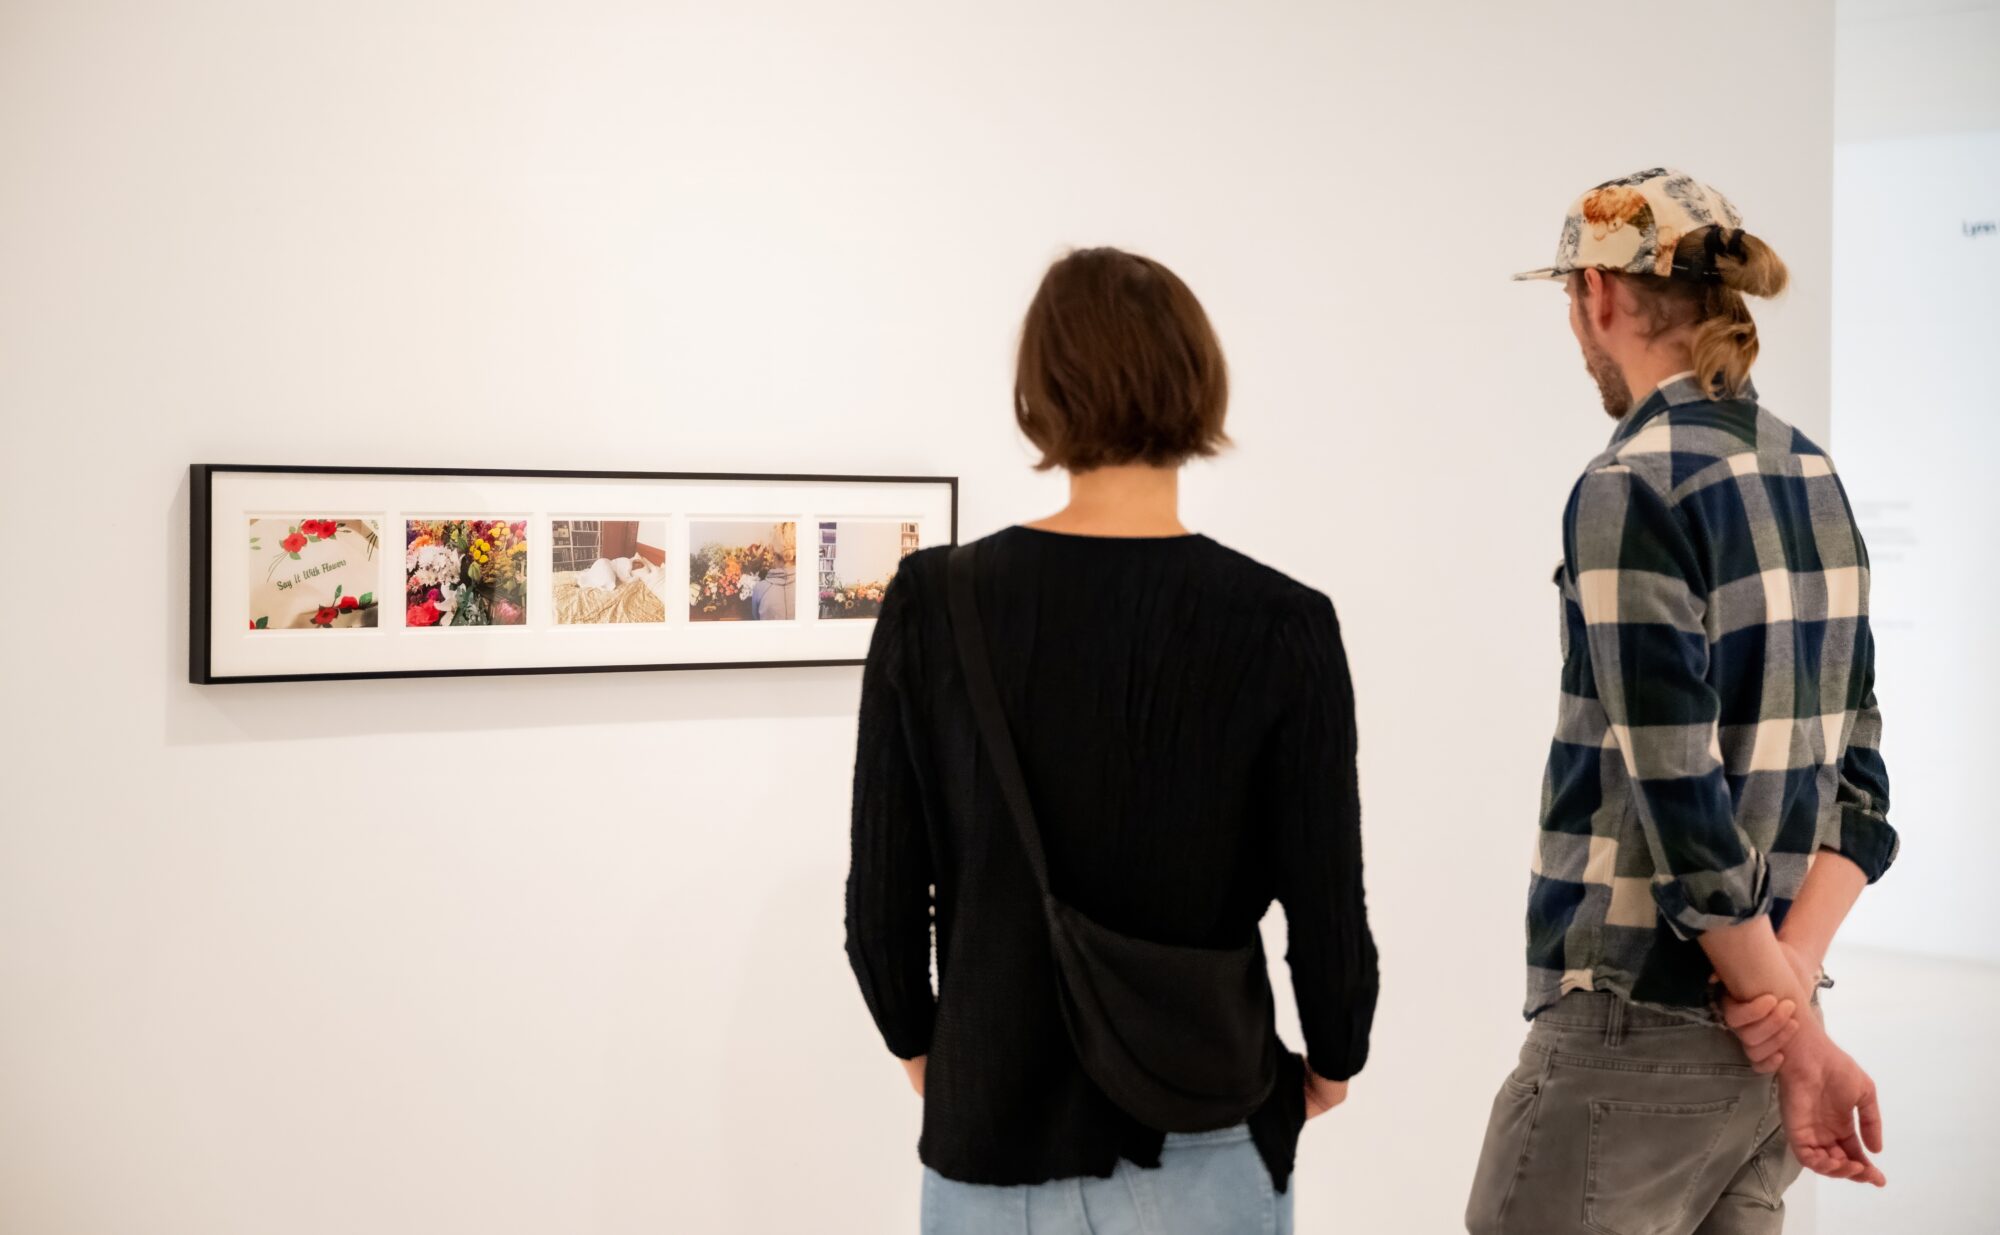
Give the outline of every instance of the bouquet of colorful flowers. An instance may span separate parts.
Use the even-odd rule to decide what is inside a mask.
[[[526,559],[526,522],[497,520],[412,521],[408,523],[406,553],[406,622],[412,626],[520,625],[525,621]]]
[[[690,615],[697,620],[736,620],[748,618],[755,585],[780,563],[779,551],[773,546],[753,543],[746,546],[708,545],[690,554]]]
[[[873,618],[879,615],[887,584],[879,582],[850,584],[836,582],[832,588],[822,588],[819,592],[820,618]]]

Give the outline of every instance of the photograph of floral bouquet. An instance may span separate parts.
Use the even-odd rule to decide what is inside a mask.
[[[690,523],[689,618],[697,622],[792,620],[796,616],[796,524],[792,522],[698,521]]]
[[[918,549],[918,524],[910,521],[840,520],[819,523],[818,576],[818,616],[824,620],[877,618],[885,593],[902,558]]]
[[[526,623],[527,538],[525,521],[458,519],[454,520],[408,520],[406,542],[406,625],[413,627],[517,626]]]

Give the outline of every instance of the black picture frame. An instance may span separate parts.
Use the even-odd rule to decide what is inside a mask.
[[[380,467],[197,463],[190,465],[189,653],[188,681],[195,686],[375,679],[514,676],[686,670],[800,668],[861,665],[863,657],[588,665],[550,665],[226,675],[214,674],[211,662],[212,630],[211,593],[214,478],[221,473],[342,475],[577,480],[852,483],[946,485],[950,491],[949,544],[958,543],[959,481],[957,476],[811,473],[679,472],[604,470]]]

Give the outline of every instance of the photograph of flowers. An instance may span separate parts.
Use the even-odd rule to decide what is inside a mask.
[[[558,519],[551,523],[551,573],[555,619],[558,624],[663,623],[667,618],[667,520]]]
[[[893,580],[907,555],[957,538],[957,481],[953,477],[740,473],[196,465],[189,468],[188,679],[197,685],[370,678],[860,665]]]
[[[798,596],[796,523],[789,521],[698,521],[690,525],[689,619],[696,622],[784,621],[796,618]]]
[[[314,630],[376,628],[379,610],[375,593],[378,520],[295,516],[265,516],[248,520],[250,630]]]
[[[526,622],[527,526],[523,520],[461,518],[440,520],[409,519],[406,529],[406,626],[422,628],[518,626]]]
[[[902,558],[919,548],[919,526],[915,521],[847,520],[819,522],[818,567],[818,616],[823,620],[864,619],[878,617],[884,594]]]

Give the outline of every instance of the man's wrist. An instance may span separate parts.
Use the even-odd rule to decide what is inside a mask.
[[[1830,1054],[1839,1050],[1817,1016],[1807,1014],[1798,1016],[1799,1031],[1783,1049],[1784,1062],[1780,1069],[1780,1075],[1797,1075],[1822,1071]]]
[[[1778,933],[1779,942],[1789,948],[1805,971],[1802,975],[1810,987],[1816,986],[1817,979],[1823,968],[1828,942],[1804,937],[1781,929]]]

